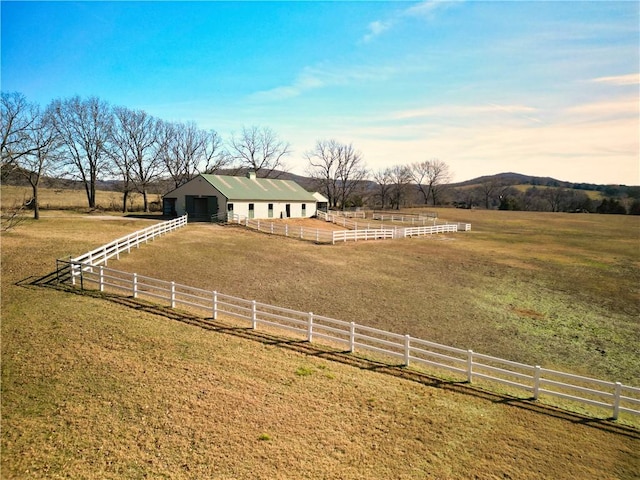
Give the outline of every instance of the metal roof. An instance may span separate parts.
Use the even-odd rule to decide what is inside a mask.
[[[249,178],[242,176],[227,176],[208,174],[201,174],[201,177],[207,181],[229,200],[251,200],[266,201],[270,200],[277,201],[297,201],[316,202],[314,194],[305,190],[295,182],[291,180],[283,180],[264,178]]]

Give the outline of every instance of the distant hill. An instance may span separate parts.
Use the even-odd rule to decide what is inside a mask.
[[[480,185],[492,182],[506,186],[527,185],[536,186],[555,187],[606,192],[613,194],[619,193],[620,190],[626,191],[628,189],[634,190],[640,187],[617,184],[611,185],[607,184],[577,183],[559,180],[551,177],[542,177],[526,175],[512,172],[506,172],[493,175],[479,177],[469,180],[461,182],[449,184],[450,187],[467,187]]]

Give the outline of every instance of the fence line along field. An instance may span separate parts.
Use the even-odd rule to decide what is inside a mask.
[[[123,301],[31,285],[31,281],[54,270],[55,258],[75,256],[150,224],[143,221],[105,221],[98,230],[93,219],[47,219],[23,223],[2,237],[2,478],[138,478],[143,476],[181,478],[454,478],[637,478],[640,474],[638,429],[509,402],[478,391],[471,394],[455,386],[438,388],[378,373],[364,363],[356,367],[325,359],[320,351],[308,356],[283,340],[266,334],[247,336],[244,329],[214,330],[179,321],[180,317],[156,308],[132,308]],[[326,246],[211,225],[189,225],[109,264],[121,270],[158,273],[171,266],[165,278],[290,307],[334,316],[330,310],[345,310],[338,319],[352,315],[373,325],[386,321],[402,332],[416,298],[426,297],[441,326],[429,315],[421,317],[429,338],[451,336],[455,341],[492,344],[490,328],[507,321],[514,308],[533,311],[536,304],[525,305],[519,291],[512,292],[507,307],[495,293],[496,280],[521,282],[515,286],[536,288],[568,269],[563,282],[532,293],[562,292],[560,299],[575,298],[574,308],[585,308],[581,288],[603,312],[609,304],[590,281],[601,271],[600,282],[619,280],[606,291],[622,298],[609,318],[630,345],[638,344],[624,318],[632,318],[638,263],[629,231],[639,226],[610,218],[611,224],[574,225],[568,216],[548,215],[545,231],[527,216],[461,218],[475,225],[470,235]],[[484,327],[482,314],[458,326],[450,321],[474,300],[481,303],[495,297],[492,308],[505,307],[504,315]],[[564,240],[550,236],[549,250],[534,250],[535,238],[508,248],[514,232],[536,232],[565,230]],[[607,235],[597,228],[587,241],[580,236],[594,227],[609,227],[612,240],[595,263],[593,257]],[[572,268],[585,267],[586,281],[572,289]],[[602,347],[624,351],[624,345],[605,336]],[[488,224],[503,222],[502,239]],[[615,266],[631,261],[626,270]],[[268,276],[269,267],[279,271]]]
[[[159,244],[121,260],[119,269],[268,303],[327,316],[516,361],[640,386],[640,362],[635,347],[640,341],[638,285],[640,281],[637,241],[640,218],[628,216],[549,214],[518,212],[465,212],[446,210],[439,217],[473,224],[475,230],[456,235],[341,245],[337,247],[321,246],[235,229],[221,229],[206,225],[193,226],[170,237],[170,256]]]

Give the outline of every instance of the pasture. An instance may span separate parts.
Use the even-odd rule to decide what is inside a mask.
[[[321,351],[299,347],[265,333],[248,334],[244,329],[204,328],[183,321],[161,308],[132,308],[124,302],[30,285],[29,280],[53,271],[55,258],[78,254],[150,224],[142,220],[46,219],[26,222],[2,237],[2,478],[138,478],[144,476],[174,478],[532,478],[637,478],[640,474],[640,435],[636,428],[586,418],[453,385],[428,384],[381,374],[370,364],[333,361]],[[472,222],[474,230],[465,234],[330,246],[321,246],[244,230],[205,224],[192,225],[147,245],[110,266],[279,305],[318,313],[521,361],[529,361],[638,385],[638,242],[638,217],[447,211],[441,218]]]
[[[39,193],[40,208],[44,210],[88,210],[86,192],[81,188],[74,189],[40,188]],[[32,187],[7,185],[2,185],[2,210],[4,211],[14,206],[28,201],[32,195]],[[114,191],[98,190],[96,194],[97,210],[122,211],[122,193]],[[129,195],[128,208],[132,211],[140,211],[143,207],[142,194],[133,193]],[[149,194],[149,201],[162,201],[158,195]]]

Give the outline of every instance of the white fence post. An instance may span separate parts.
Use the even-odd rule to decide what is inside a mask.
[[[311,342],[313,341],[313,313],[309,311],[308,316],[308,327],[307,331],[308,341]]]
[[[350,352],[353,353],[355,352],[355,322],[350,322]]]
[[[404,351],[404,365],[408,367],[410,363],[410,338],[411,338],[409,334],[405,334]]]
[[[541,368],[540,366],[536,365],[534,368],[534,379],[533,394],[533,398],[534,400],[538,400],[540,386]]]
[[[255,330],[256,330],[257,326],[257,313],[256,300],[253,300],[252,303],[252,313],[251,317],[252,323],[252,329]]]
[[[175,282],[172,281],[171,284],[171,308],[175,308]]]
[[[619,415],[621,395],[621,389],[622,385],[621,382],[616,382],[615,385],[614,399],[613,408],[613,414],[612,419],[617,420]]]
[[[138,285],[137,273],[134,273],[133,276],[133,282],[132,280],[133,286],[132,285],[133,293],[133,297],[134,299],[137,298],[138,292],[137,283]]]
[[[100,266],[99,269],[99,291],[102,292],[104,291],[104,277],[103,266]]]
[[[216,320],[217,318],[218,303],[217,300],[217,291],[214,291],[213,294],[213,307],[212,316],[213,320]]]
[[[473,351],[468,349],[467,354],[467,381],[472,384],[473,366]]]

